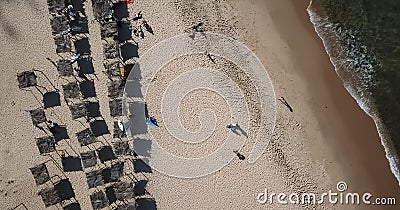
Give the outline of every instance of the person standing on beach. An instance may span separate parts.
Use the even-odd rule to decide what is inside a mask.
[[[232,124],[228,124],[227,127],[228,128],[232,130],[236,129],[238,125],[237,123],[230,123]]]

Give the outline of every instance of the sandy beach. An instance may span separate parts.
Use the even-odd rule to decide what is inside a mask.
[[[205,32],[222,34],[244,44],[259,58],[271,80],[276,100],[276,119],[274,129],[267,148],[258,160],[251,164],[246,160],[250,156],[259,124],[257,116],[259,103],[250,93],[245,93],[244,97],[252,114],[249,118],[251,122],[248,131],[249,137],[239,152],[247,158],[241,161],[236,157],[220,170],[203,177],[186,179],[166,175],[156,170],[146,173],[137,173],[133,170],[135,157],[126,155],[92,167],[72,172],[61,172],[52,161],[61,164],[61,159],[57,151],[42,156],[37,148],[35,139],[44,135],[43,131],[33,126],[29,111],[43,106],[40,92],[33,87],[23,90],[18,88],[17,73],[34,69],[42,71],[49,79],[37,72],[38,83],[48,91],[58,88],[63,99],[62,85],[82,79],[74,77],[60,77],[55,66],[50,62],[59,60],[51,31],[50,16],[47,3],[43,0],[25,1],[6,1],[0,5],[0,19],[1,91],[0,96],[1,120],[0,179],[0,208],[33,209],[59,209],[73,201],[79,202],[81,209],[93,209],[90,197],[94,192],[106,190],[112,183],[90,188],[86,181],[86,173],[106,168],[118,161],[124,161],[124,175],[119,179],[126,180],[131,177],[146,181],[146,192],[137,198],[153,198],[157,209],[392,209],[398,209],[398,205],[343,205],[326,202],[317,205],[305,204],[259,204],[256,196],[266,191],[276,193],[322,193],[331,190],[337,192],[337,183],[342,181],[348,184],[347,192],[370,193],[375,197],[398,197],[400,189],[396,179],[391,172],[375,126],[371,118],[365,114],[346,90],[336,73],[312,24],[306,11],[309,1],[269,0],[223,0],[219,1],[171,0],[160,1],[150,0],[138,0],[127,6],[131,18],[140,11],[155,33],[145,32],[144,38],[131,35],[137,44],[139,56],[131,59],[127,63],[137,61],[147,51],[161,41],[181,34],[193,32],[191,26],[201,23]],[[229,102],[223,95],[204,88],[197,89],[186,95],[180,103],[179,117],[184,127],[191,132],[199,131],[202,110],[212,110],[218,120],[207,141],[196,144],[183,143],[175,139],[162,116],[165,92],[178,77],[197,68],[213,68],[224,73],[237,72],[236,85],[246,90],[248,79],[240,76],[240,69],[233,66],[226,60],[216,57],[214,63],[209,61],[205,54],[196,54],[173,60],[163,67],[149,87],[145,100],[152,115],[157,116],[160,127],[146,128],[164,149],[178,155],[193,158],[210,153],[223,144],[230,132],[225,126],[231,122]],[[87,147],[79,145],[75,133],[91,126],[85,119],[73,120],[66,102],[61,99],[61,106],[45,109],[46,117],[67,127],[70,139],[60,141],[56,146],[57,150],[65,150],[69,156],[79,157],[83,153],[122,141],[130,142],[131,149],[135,150],[134,141],[128,137],[121,140],[113,137],[115,121],[124,118],[111,116],[107,86],[109,79],[105,73],[103,45],[105,41],[101,39],[100,25],[94,18],[92,1],[84,1],[85,11],[88,19],[90,51],[95,73],[87,75],[94,83],[97,96],[86,100],[99,102],[101,116],[95,119],[104,120],[110,132],[97,137],[97,142]],[[57,176],[69,178],[76,197],[64,203],[46,207],[38,192],[45,187],[50,187],[59,180]],[[44,162],[53,178],[43,185],[37,185],[29,169]],[[277,99],[285,98],[294,111],[292,112]],[[107,205],[102,209],[117,209],[115,204]],[[66,59],[74,53],[61,53]],[[180,80],[188,81],[190,75]],[[249,85],[250,91],[255,83]],[[183,84],[182,89],[189,88]]]

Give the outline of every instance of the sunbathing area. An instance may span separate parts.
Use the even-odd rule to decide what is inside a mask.
[[[132,37],[132,29],[141,24],[139,19],[131,23],[128,8],[128,1],[95,0],[88,2],[77,0],[66,1],[62,0],[47,0],[48,12],[50,23],[48,27],[54,39],[54,55],[59,56],[57,60],[46,58],[54,67],[54,72],[50,73],[35,69],[19,72],[17,76],[18,86],[25,94],[34,95],[36,107],[29,111],[33,126],[42,132],[40,136],[32,137],[31,141],[36,142],[38,154],[43,157],[39,163],[30,167],[33,179],[36,184],[37,194],[43,201],[43,208],[54,207],[58,209],[84,209],[91,208],[86,204],[82,204],[77,197],[86,196],[90,202],[90,206],[94,209],[110,208],[115,209],[156,209],[156,201],[146,189],[147,178],[144,172],[140,171],[140,166],[135,166],[136,159],[133,155],[132,142],[128,139],[124,130],[117,125],[122,119],[122,98],[126,79],[138,55],[137,50],[137,45]],[[95,20],[91,23],[100,27],[100,36],[103,48],[103,64],[104,70],[94,68],[90,39],[97,34],[89,32],[88,9]],[[108,88],[108,94],[99,93],[96,87],[100,81],[97,74],[103,74]],[[99,98],[108,97],[109,105],[108,117],[101,108]],[[63,83],[57,88],[53,80],[49,78],[48,74],[57,74]],[[73,126],[63,119],[69,115],[77,126]],[[12,209],[24,208],[29,209],[24,201]],[[66,113],[58,111],[57,107],[67,107],[70,112]],[[78,179],[79,174],[84,174],[85,181]],[[82,192],[82,185],[88,185],[87,189]]]

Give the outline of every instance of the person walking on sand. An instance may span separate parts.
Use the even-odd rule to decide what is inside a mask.
[[[54,135],[56,135],[58,133],[57,128],[60,127],[58,124],[49,120],[48,122],[47,120],[47,126],[50,132]]]
[[[142,19],[142,15],[140,10],[136,15],[135,13],[135,18],[134,16],[133,20],[136,21],[140,19]]]
[[[232,124],[228,124],[227,127],[228,128],[232,130],[236,129],[238,125],[237,123],[230,123]]]

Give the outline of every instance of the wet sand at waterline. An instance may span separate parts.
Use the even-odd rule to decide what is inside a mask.
[[[281,1],[277,0],[235,1],[169,1],[142,0],[129,6],[130,17],[140,10],[154,30],[154,35],[149,34],[143,39],[137,39],[139,46],[139,56],[162,40],[190,31],[192,26],[204,21],[204,29],[209,32],[220,33],[233,38],[249,47],[264,65],[271,79],[277,99],[283,96],[295,111],[291,112],[277,100],[276,104],[277,110],[274,134],[266,151],[254,164],[249,164],[246,159],[242,161],[236,158],[219,171],[204,177],[191,179],[174,178],[155,171],[146,175],[149,179],[147,190],[157,203],[157,209],[313,209],[313,206],[271,204],[260,205],[255,198],[266,189],[274,193],[292,193],[307,192],[319,194],[330,190],[335,191],[338,181],[345,181],[348,186],[347,192],[371,192],[374,196],[395,197],[400,194],[398,183],[390,170],[373,121],[358,107],[356,102],[346,91],[340,79],[336,74],[321,41],[315,32],[306,10],[309,1]],[[56,70],[46,58],[57,60],[51,32],[46,1],[38,0],[32,3],[7,1],[0,6],[1,36],[0,42],[1,54],[1,131],[0,208],[7,209],[23,203],[30,209],[45,209],[43,202],[37,193],[41,188],[36,185],[29,168],[48,159],[40,155],[33,139],[43,134],[32,125],[28,110],[41,106],[31,93],[18,89],[16,74],[33,68],[43,70],[58,89],[66,82],[58,77]],[[199,127],[196,117],[200,108],[212,108],[211,100],[220,106],[215,111],[220,120],[209,143],[203,146],[200,152],[191,147],[181,150],[182,143],[164,138],[162,144],[176,154],[196,157],[213,150],[213,145],[220,145],[223,141],[219,137],[226,137],[230,131],[224,126],[229,123],[229,107],[220,95],[207,91],[199,90],[183,100],[180,115],[183,119],[191,119],[183,125],[193,132]],[[113,120],[109,115],[106,79],[102,62],[103,56],[99,25],[93,20],[91,4],[88,0],[85,5],[89,20],[90,41],[94,67],[98,77],[95,83],[102,113],[111,131]],[[89,197],[93,190],[88,188],[84,172],[68,173],[82,209],[92,209]],[[57,116],[49,113],[48,118],[59,118],[68,125],[72,146],[81,152],[74,133],[81,129],[80,124],[72,120],[67,106],[63,104],[54,110]],[[325,202],[314,209],[398,209],[394,207],[380,206],[332,205]],[[155,116],[161,116],[159,89],[149,89],[150,109]],[[240,151],[245,157],[249,156],[254,140],[250,139]],[[189,56],[185,61],[191,64],[182,67],[204,65],[200,57],[191,61]],[[170,81],[168,74],[157,76],[157,82]],[[50,85],[39,75],[39,82],[50,89]],[[165,129],[159,117],[160,133]],[[105,139],[111,140],[111,135],[105,135]],[[54,206],[47,209],[58,209]],[[57,169],[49,169],[51,173]],[[202,103],[196,103],[201,98]]]

